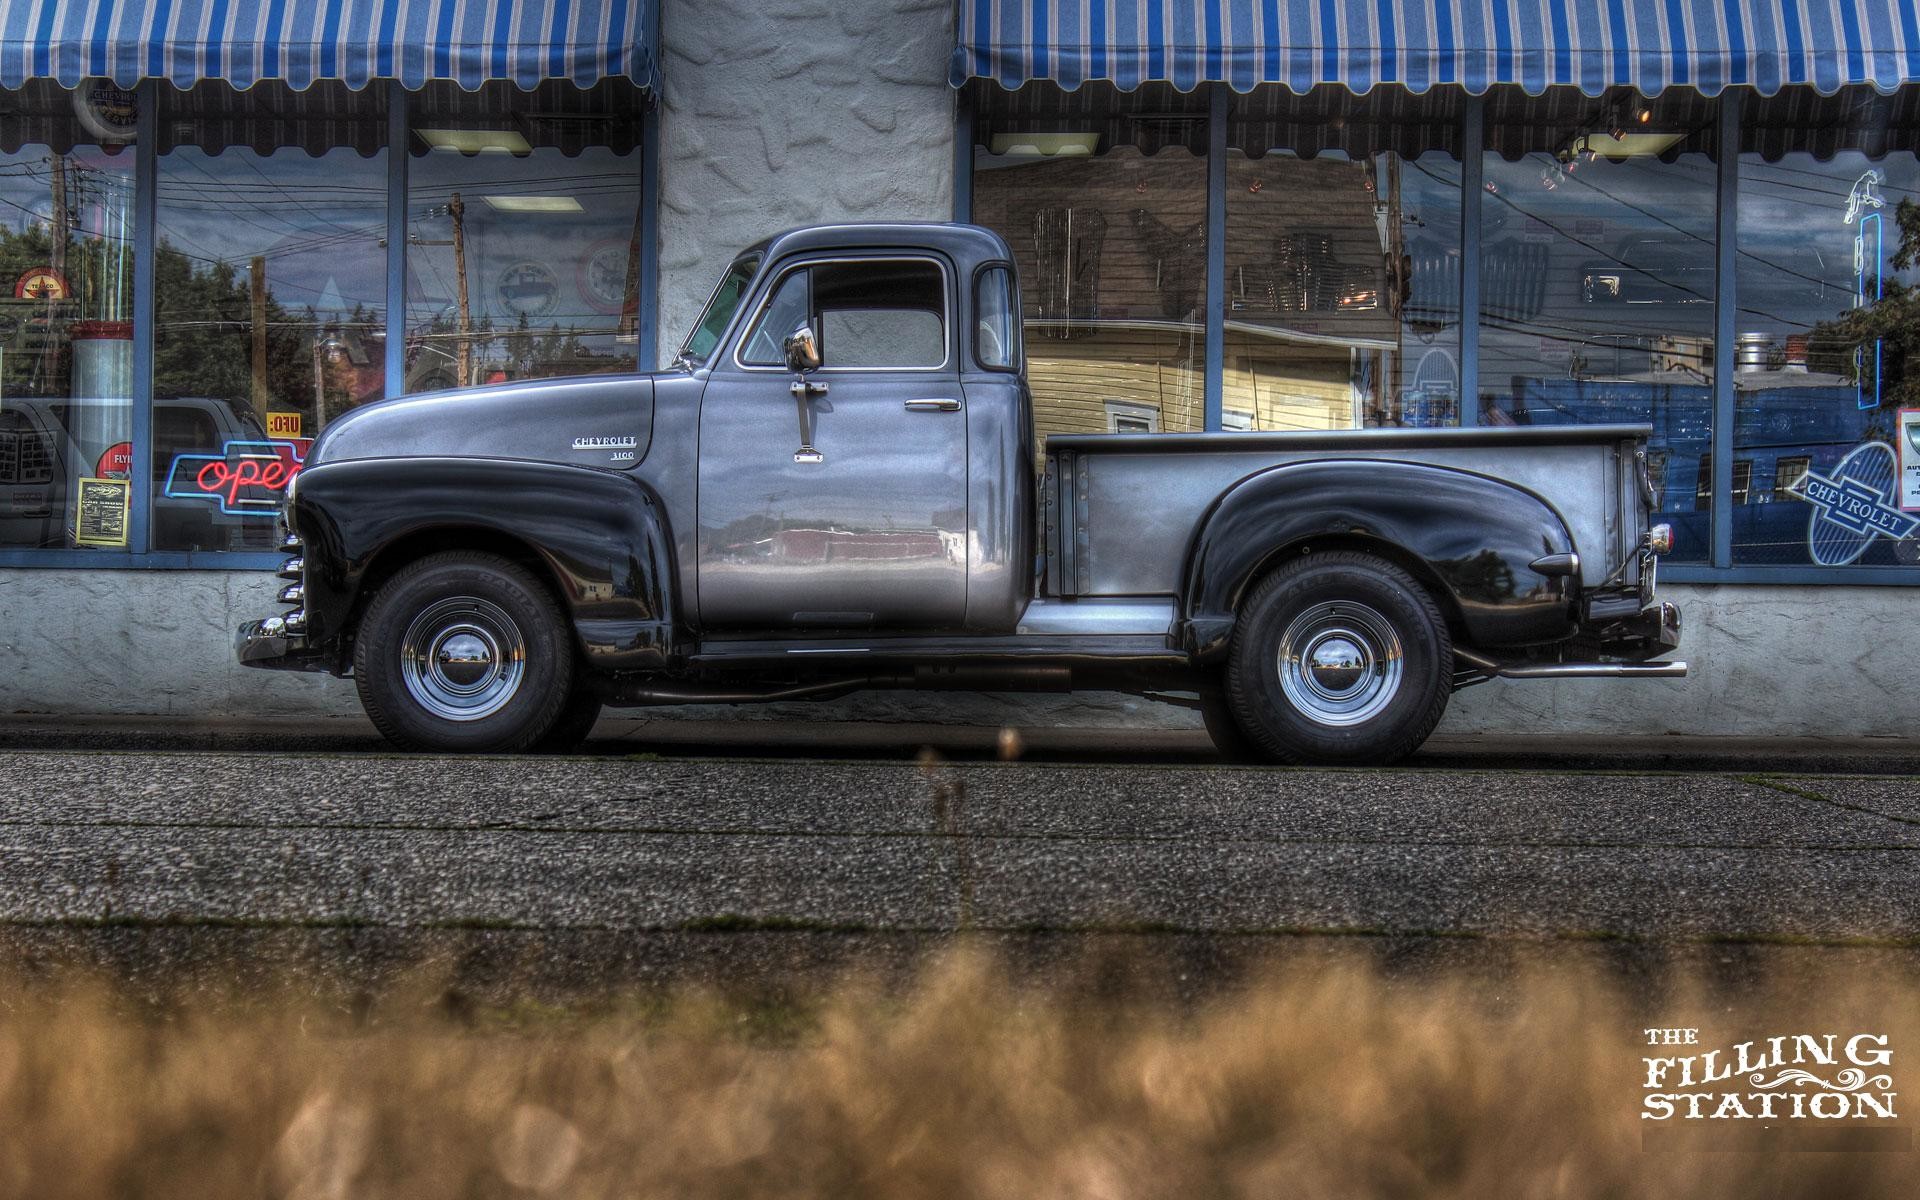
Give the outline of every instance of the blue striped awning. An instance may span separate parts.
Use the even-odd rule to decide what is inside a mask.
[[[656,0],[0,0],[0,86],[17,87],[28,78],[51,78],[70,88],[90,77],[106,77],[127,88],[144,78],[166,79],[183,88],[214,78],[244,89],[261,80],[281,80],[302,91],[317,80],[340,80],[356,90],[376,79],[393,79],[412,89],[434,80],[452,80],[471,90],[489,81],[509,80],[528,90],[548,79],[567,79],[586,87],[607,77],[624,76],[645,87],[655,84]]]
[[[1555,85],[1572,85],[1589,94],[1629,85],[1650,96],[1674,85],[1713,94],[1730,85],[1750,85],[1769,95],[1788,85],[1810,85],[1825,94],[1851,84],[1871,84],[1885,91],[1920,77],[1920,15],[1917,0],[959,0],[958,41],[950,72],[955,87],[976,76],[1013,88],[1032,80],[1051,80],[1070,90],[1089,80],[1108,80],[1128,91],[1150,81],[1169,81],[1184,91],[1206,82],[1223,82],[1244,93],[1261,84],[1284,84],[1298,93],[1329,82],[1363,93],[1380,84],[1402,85],[1418,93],[1439,85],[1460,85],[1477,94],[1496,84],[1518,84],[1533,94]]]

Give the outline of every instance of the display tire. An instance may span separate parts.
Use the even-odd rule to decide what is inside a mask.
[[[534,752],[549,754],[567,754],[578,750],[587,740],[602,714],[604,706],[600,697],[576,680],[574,690],[552,728],[533,745]]]
[[[1197,689],[1203,725],[1219,756],[1225,762],[1235,764],[1252,764],[1267,761],[1267,755],[1246,735],[1233,711],[1232,702],[1223,672],[1216,672],[1203,679]]]
[[[361,618],[354,653],[354,675],[363,707],[383,737],[406,750],[467,753],[520,753],[532,749],[558,727],[573,694],[576,659],[559,607],[549,590],[525,568],[505,558],[481,552],[457,551],[430,555],[402,568],[380,586]]]
[[[1451,692],[1452,648],[1447,624],[1433,596],[1404,569],[1375,555],[1353,551],[1332,551],[1300,556],[1269,574],[1252,589],[1239,609],[1229,651],[1226,696],[1244,734],[1271,758],[1295,764],[1384,765],[1405,758],[1422,744],[1442,718]]]

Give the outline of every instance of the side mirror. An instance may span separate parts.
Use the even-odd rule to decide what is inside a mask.
[[[789,368],[797,373],[805,373],[819,368],[822,363],[815,334],[810,325],[802,325],[788,335],[783,344],[786,362]]]

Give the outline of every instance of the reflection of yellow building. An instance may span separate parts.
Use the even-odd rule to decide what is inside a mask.
[[[1203,429],[1204,403],[1202,373],[1204,342],[1199,329],[1166,321],[1077,323],[1070,338],[1043,322],[1028,322],[1029,371],[1039,433],[1092,433],[1150,429],[1157,432],[1191,432]],[[1230,323],[1226,341],[1223,405],[1227,427],[1266,430],[1317,430],[1351,428],[1360,423],[1360,396],[1352,385],[1357,361],[1393,347]]]
[[[1228,161],[1223,421],[1226,429],[1323,430],[1429,420],[1432,393],[1450,412],[1458,365],[1438,333],[1447,318],[1403,315],[1416,250],[1443,261],[1445,216],[1413,217],[1430,246],[1409,247],[1402,241],[1401,169],[1391,155],[1357,162],[1330,155],[1308,161],[1277,153]],[[1199,431],[1204,427],[1205,163],[1175,147],[1149,157],[1123,145],[1096,156],[982,155],[975,174],[974,219],[1005,234],[1022,274],[1030,378],[1040,433]]]
[[[1191,432],[1204,428],[1204,337],[1197,327],[1141,321],[1078,325],[1070,338],[1055,336],[1045,323],[1027,323],[1028,374],[1036,409],[1038,433],[1101,433],[1139,428],[1127,422],[1152,414],[1152,431]]]

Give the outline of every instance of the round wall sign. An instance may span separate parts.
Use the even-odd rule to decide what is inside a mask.
[[[60,301],[69,298],[70,288],[66,279],[50,267],[32,267],[20,276],[15,285],[14,294],[16,298],[40,301]]]
[[[621,312],[625,305],[630,257],[630,243],[623,239],[610,239],[591,247],[579,266],[579,282],[582,295],[595,310],[609,314]]]
[[[122,441],[108,448],[99,458],[96,465],[95,473],[97,477],[125,479],[129,478],[132,466],[132,442]]]
[[[122,144],[134,142],[137,131],[137,98],[134,92],[122,88],[106,78],[85,79],[74,91],[72,101],[76,117],[89,134],[103,143]]]
[[[502,309],[508,314],[533,319],[547,316],[556,308],[558,297],[558,280],[552,269],[544,263],[528,260],[513,264],[501,272],[496,285],[496,295]]]

